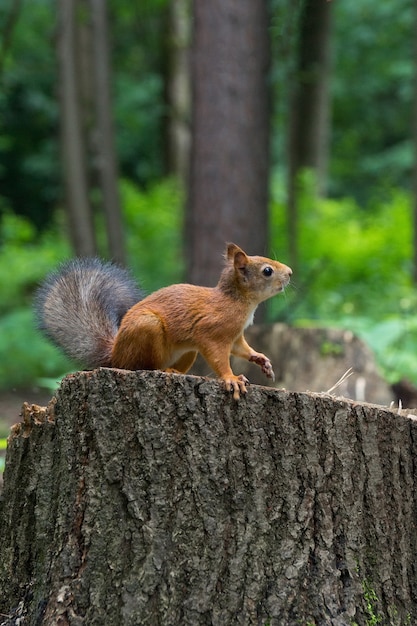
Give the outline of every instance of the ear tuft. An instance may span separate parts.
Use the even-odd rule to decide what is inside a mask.
[[[240,247],[233,243],[227,243],[226,254],[226,260],[235,262],[235,258],[238,253],[243,254],[245,258],[247,256],[246,255],[242,249]]]
[[[226,254],[228,263],[233,264],[234,270],[245,278],[247,274],[247,266],[249,262],[248,256],[246,254],[240,247],[233,243],[227,243],[227,250]]]

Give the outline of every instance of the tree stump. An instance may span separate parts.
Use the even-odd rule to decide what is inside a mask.
[[[24,407],[23,422],[13,428],[9,441],[0,514],[0,623],[10,625],[133,626],[324,625],[417,624],[416,478],[417,434],[415,418],[382,408],[318,394],[290,392],[252,386],[237,404],[216,380],[154,372],[131,372],[103,369],[67,376],[48,408]]]

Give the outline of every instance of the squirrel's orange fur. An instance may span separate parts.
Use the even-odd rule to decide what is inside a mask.
[[[276,261],[258,256],[247,256],[236,244],[228,244],[227,249],[226,266],[216,287],[210,288],[185,284],[179,284],[164,288],[148,296],[129,310],[123,318],[114,342],[111,359],[112,366],[128,369],[157,369],[185,373],[190,369],[199,351],[218,377],[224,380],[227,388],[233,390],[234,398],[238,400],[240,392],[245,394],[247,380],[242,376],[235,376],[230,365],[230,354],[257,363],[268,377],[273,378],[272,365],[266,356],[251,349],[243,335],[244,329],[252,322],[254,312],[258,304],[283,290],[290,280],[291,269]]]

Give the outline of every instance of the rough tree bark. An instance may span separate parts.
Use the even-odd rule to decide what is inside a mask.
[[[23,423],[15,427],[10,437],[0,518],[0,611],[4,624],[24,624],[98,625],[292,625],[413,624],[417,620],[416,523],[416,490],[417,424],[413,416],[395,414],[383,408],[316,394],[286,392],[253,386],[238,404],[214,381],[197,377],[100,369],[68,376],[47,409],[25,407]]]

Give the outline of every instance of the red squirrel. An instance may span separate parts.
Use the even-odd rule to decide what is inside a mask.
[[[50,275],[38,291],[35,305],[39,327],[57,345],[70,356],[93,368],[101,366],[135,370],[140,369],[184,373],[190,370],[199,352],[237,401],[246,391],[247,379],[242,375],[234,375],[230,365],[230,354],[258,364],[268,378],[275,379],[272,365],[269,359],[249,346],[243,335],[245,328],[251,324],[258,304],[283,291],[290,281],[292,270],[282,263],[260,256],[249,256],[235,244],[229,243],[226,250],[226,263],[216,287],[211,288],[186,284],[177,284],[163,288],[143,298],[128,272],[112,264],[95,259],[76,259],[65,264],[55,273]]]

